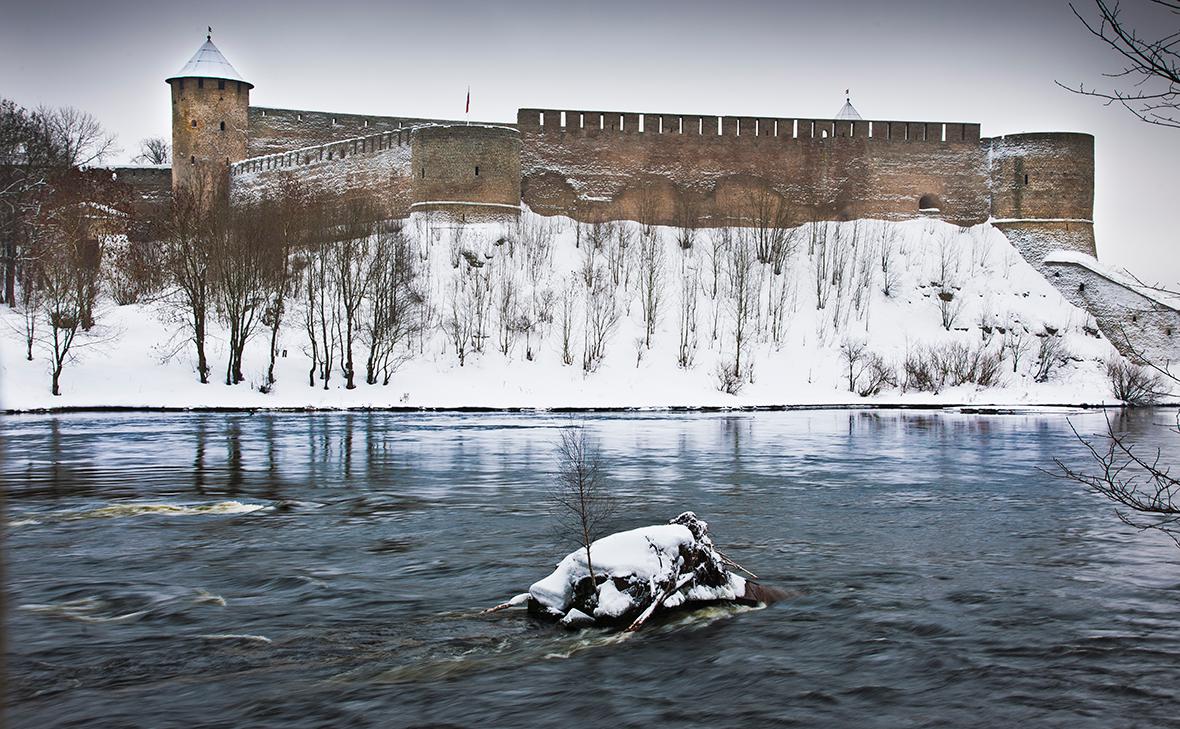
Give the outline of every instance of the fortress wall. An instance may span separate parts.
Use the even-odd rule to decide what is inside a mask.
[[[172,185],[177,186],[205,185],[211,189],[223,179],[227,166],[247,157],[247,138],[249,86],[240,82],[211,79],[184,78],[171,81],[173,146]]]
[[[993,216],[999,219],[1066,219],[1091,221],[1093,217],[1094,175],[1094,139],[1092,135],[1073,133],[1031,133],[998,137],[990,140],[989,155]]]
[[[408,128],[426,124],[450,124],[459,122],[409,117],[364,115],[251,106],[249,110],[249,157],[258,156],[324,144],[337,140]]]
[[[408,214],[412,202],[410,129],[335,142],[285,153],[247,159],[232,166],[230,172],[230,191],[236,200],[256,199],[266,191],[278,189],[284,179],[293,179],[303,185],[313,194],[324,194],[346,198],[375,192],[387,217],[403,217]]]
[[[993,221],[993,225],[1007,237],[1024,259],[1044,274],[1043,260],[1051,251],[1062,250],[1076,251],[1092,256],[1097,255],[1092,223],[1064,220],[1042,221],[1017,221]]]
[[[414,209],[445,211],[467,220],[518,214],[521,198],[521,146],[519,133],[513,127],[457,124],[448,126],[426,126],[415,129],[412,135],[413,185]]]
[[[789,119],[559,110],[521,109],[516,123],[522,139],[522,196],[525,203],[540,214],[566,214],[580,219],[649,217],[659,224],[675,224],[678,207],[687,201],[699,210],[701,225],[717,225],[739,214],[751,198],[767,188],[785,197],[796,223],[813,218],[910,218],[918,215],[920,198],[929,194],[945,219],[962,225],[982,222],[988,218],[987,161],[976,124]]]
[[[1142,356],[1162,366],[1173,366],[1180,361],[1180,302],[1166,302],[1159,296],[1105,269],[1094,258],[1072,252],[1057,251],[1043,260],[1042,271],[1070,302],[1093,315],[1100,330],[1125,357]]]

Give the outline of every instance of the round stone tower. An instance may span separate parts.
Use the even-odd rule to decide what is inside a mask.
[[[247,157],[249,92],[253,85],[244,80],[212,42],[211,34],[180,72],[165,80],[171,86],[173,143],[172,182],[174,190],[186,189],[203,197],[225,193],[228,185],[228,169],[230,164]]]
[[[1025,258],[1038,269],[1047,252],[1061,249],[1096,255],[1093,227],[1094,171],[1094,139],[1092,135],[1077,133],[1027,133],[1007,135],[989,140],[991,212],[994,225],[1008,236]]]
[[[469,222],[514,218],[519,215],[521,199],[521,142],[519,133],[515,128],[491,125],[446,124],[421,126],[415,129],[411,137],[413,210],[419,212],[438,212]]]

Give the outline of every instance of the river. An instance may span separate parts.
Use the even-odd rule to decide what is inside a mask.
[[[584,419],[624,506],[617,529],[661,522],[689,508],[707,520],[720,547],[790,598],[765,609],[716,609],[673,616],[625,638],[594,630],[569,634],[515,610],[484,617],[479,611],[524,590],[573,547],[556,533],[548,502],[558,429],[573,422],[559,415],[333,413],[86,414],[4,417],[1,473],[7,497],[8,721],[12,727],[379,727],[1012,726],[1176,726],[1180,660],[1180,550],[1166,538],[1124,527],[1105,501],[1052,474],[1054,457],[1085,463],[1069,424],[1089,433],[1105,427],[1102,413],[992,415],[891,411],[806,411],[777,413],[594,415]],[[1115,419],[1148,447],[1176,448],[1169,411],[1143,411]]]

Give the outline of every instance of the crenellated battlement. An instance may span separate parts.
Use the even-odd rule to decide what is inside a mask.
[[[526,108],[518,110],[517,127],[522,133],[598,136],[605,134],[616,134],[706,138],[715,137],[752,140],[801,141],[853,139],[892,142],[953,144],[957,143],[976,144],[980,141],[980,125],[976,123],[950,122],[850,120],[729,116]]]
[[[269,154],[248,158],[230,165],[230,177],[244,174],[279,169],[298,167],[326,161],[340,160],[358,154],[370,154],[409,145],[412,128],[408,127],[402,129],[346,139],[284,152]]]

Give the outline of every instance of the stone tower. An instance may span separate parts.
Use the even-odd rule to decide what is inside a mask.
[[[211,29],[207,40],[179,72],[166,80],[171,89],[172,109],[172,185],[175,190],[189,190],[207,199],[209,195],[223,194],[228,186],[228,166],[247,157],[249,93],[253,85],[245,81],[212,42]]]

